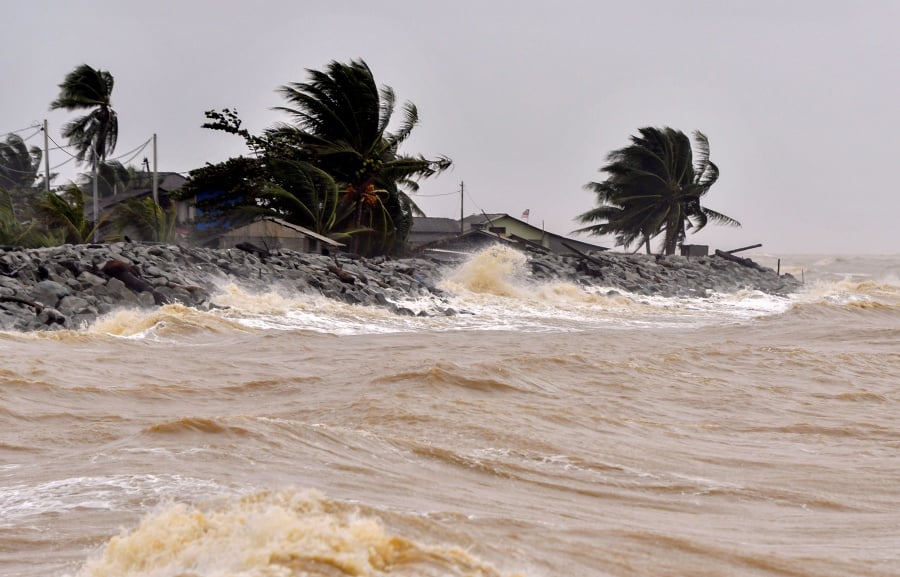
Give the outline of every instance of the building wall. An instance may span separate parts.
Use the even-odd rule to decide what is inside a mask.
[[[484,223],[483,230],[488,231],[501,227],[506,230],[497,233],[502,236],[506,237],[513,235],[534,242],[543,246],[549,248],[549,236],[538,228],[512,218],[504,217],[500,217]]]

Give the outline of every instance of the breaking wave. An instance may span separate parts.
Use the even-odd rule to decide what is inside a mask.
[[[510,575],[461,547],[451,544],[436,544],[392,530],[373,512],[364,510],[359,506],[332,500],[315,491],[284,491],[256,493],[207,506],[174,503],[144,517],[135,528],[110,539],[98,556],[88,561],[77,573],[77,577],[100,577],[126,575],[133,577],[244,577],[303,576],[316,577],[396,575],[414,576],[476,575],[487,577]]]

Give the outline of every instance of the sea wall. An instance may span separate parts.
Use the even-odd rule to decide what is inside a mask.
[[[122,307],[152,307],[175,302],[202,309],[215,307],[211,299],[223,284],[233,282],[248,292],[277,290],[290,293],[316,293],[354,305],[385,307],[398,314],[415,314],[397,302],[429,295],[435,304],[422,314],[447,315],[457,312],[441,301],[446,295],[438,286],[441,276],[460,261],[446,262],[446,257],[393,260],[385,258],[364,259],[350,255],[323,256],[283,250],[275,254],[237,249],[218,250],[143,243],[70,245],[41,249],[0,248],[0,330],[25,331],[80,328],[106,313]],[[785,294],[797,290],[799,282],[789,275],[779,275],[748,260],[740,261],[717,256],[694,258],[596,253],[589,255],[533,254],[527,255],[528,276],[535,281],[563,281],[641,294],[704,296],[708,291],[729,292],[746,289]]]

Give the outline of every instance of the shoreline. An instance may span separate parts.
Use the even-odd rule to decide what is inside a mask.
[[[238,249],[210,249],[146,243],[68,245],[38,249],[0,248],[0,331],[75,330],[118,308],[150,308],[174,302],[205,311],[216,307],[211,301],[223,282],[233,282],[243,289],[265,292],[276,287],[283,290],[316,294],[354,305],[383,307],[402,315],[415,315],[413,311],[394,303],[407,299],[432,296],[438,304],[446,293],[437,286],[445,270],[463,263],[465,258],[440,259],[426,256],[398,259],[383,257],[364,259],[348,254],[329,256],[282,250],[266,254]],[[582,286],[599,286],[641,295],[704,297],[710,292],[731,293],[744,289],[784,295],[798,290],[802,284],[790,274],[781,275],[748,259],[727,259],[719,256],[695,257],[639,255],[609,252],[565,255],[530,252],[525,256],[530,279],[538,282],[567,281]],[[456,315],[451,307],[437,305],[419,315]]]

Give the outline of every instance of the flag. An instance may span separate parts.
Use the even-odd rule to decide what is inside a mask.
[[[527,209],[522,213],[521,218],[521,219],[526,220],[527,220],[530,214],[530,209]]]

